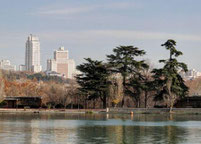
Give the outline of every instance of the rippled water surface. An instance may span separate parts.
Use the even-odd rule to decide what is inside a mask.
[[[186,144],[201,143],[201,115],[149,115],[151,114],[143,115],[136,115],[132,116],[128,115],[117,115],[95,114],[0,114],[0,144],[69,144],[92,144],[96,143],[99,144],[125,144],[129,143],[134,144],[134,143],[138,144],[142,143],[151,144],[159,144],[163,143],[178,144],[182,143]]]

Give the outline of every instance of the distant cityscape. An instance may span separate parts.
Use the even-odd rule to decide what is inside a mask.
[[[69,59],[69,53],[63,46],[58,49],[59,50],[54,51],[54,58],[52,59],[48,59],[47,62],[47,69],[44,71],[47,75],[52,76],[57,76],[66,78],[70,78],[70,79],[74,78],[76,71],[75,65],[75,61],[73,59]],[[31,34],[30,36],[29,34],[27,41],[26,40],[25,59],[25,64],[21,64],[19,67],[19,71],[27,71],[35,73],[38,73],[42,71],[41,60],[40,46],[40,42],[38,37]],[[0,63],[0,69],[11,71],[17,71],[16,66],[11,64],[10,60],[1,60]]]
[[[201,72],[196,71],[195,69],[192,69],[187,72],[184,72],[182,71],[179,73],[182,77],[184,80],[191,80],[201,77]]]
[[[57,49],[59,50],[55,50],[53,54],[53,58],[47,60],[47,69],[44,71],[46,75],[51,76],[56,76],[73,79],[77,72],[76,69],[75,62],[73,59],[69,59],[69,52],[62,46]],[[21,64],[19,67],[19,71],[27,71],[35,73],[41,72],[42,71],[41,60],[40,46],[40,42],[38,37],[31,34],[30,34],[26,42],[25,57],[25,64]],[[192,80],[201,77],[201,72],[195,70],[195,69],[191,69],[187,72],[180,71],[179,73],[185,81],[186,80]],[[16,66],[11,64],[10,60],[1,60],[0,63],[0,69],[11,71],[17,71]]]

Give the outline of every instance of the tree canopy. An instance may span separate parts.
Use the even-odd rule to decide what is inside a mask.
[[[89,58],[84,59],[87,61],[87,62],[77,66],[77,68],[81,73],[76,77],[77,81],[81,87],[79,88],[81,92],[85,93],[87,96],[87,98],[88,100],[100,98],[101,99],[103,103],[103,107],[106,108],[106,98],[108,94],[108,87],[109,83],[108,79],[109,75],[109,71],[107,69],[107,65],[102,62],[103,61],[93,60]]]

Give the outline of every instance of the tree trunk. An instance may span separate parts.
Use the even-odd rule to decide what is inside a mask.
[[[124,105],[124,94],[123,96],[121,106],[123,109]]]
[[[125,92],[126,82],[126,78],[127,77],[123,76],[123,86],[124,92],[121,105],[122,107],[126,106],[124,105],[125,103]]]
[[[106,96],[104,96],[103,99],[103,108],[104,110],[107,106],[107,103]]]
[[[78,111],[80,108],[80,98],[78,98]]]
[[[174,94],[170,95],[172,96],[171,99],[170,109],[170,113],[174,112],[173,111],[173,109],[176,98]]]
[[[93,109],[95,109],[95,100],[93,100]]]
[[[139,96],[139,104],[138,108],[141,108],[141,100]]]
[[[169,101],[168,104],[169,102],[169,111],[171,114],[174,103],[173,96],[171,91],[172,79],[171,77],[167,82],[167,86],[169,98],[168,97]]]
[[[86,98],[84,101],[85,109],[87,109],[87,105]]]
[[[138,100],[137,104],[137,108],[140,108],[140,101]]]
[[[148,94],[146,90],[145,93],[145,101],[144,99],[145,103],[145,108],[147,108],[147,98]]]

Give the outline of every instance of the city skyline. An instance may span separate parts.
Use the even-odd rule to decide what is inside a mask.
[[[0,16],[1,20],[0,29],[2,36],[0,40],[0,59],[9,59],[13,64],[18,65],[24,63],[24,43],[26,40],[27,35],[31,33],[40,37],[41,47],[41,55],[43,55],[41,62],[45,71],[46,67],[46,60],[52,56],[52,52],[58,47],[63,45],[71,52],[71,58],[75,59],[77,65],[84,61],[83,58],[90,57],[94,59],[104,60],[106,59],[105,54],[112,53],[113,48],[120,45],[133,45],[145,50],[147,53],[144,59],[150,59],[157,67],[159,59],[167,58],[168,54],[160,45],[170,38],[175,39],[178,45],[177,48],[184,53],[181,60],[188,64],[189,68],[190,69],[194,68],[201,72],[201,64],[199,63],[201,50],[199,48],[201,44],[201,31],[200,27],[201,23],[201,18],[199,14],[201,11],[199,7],[201,3],[199,0],[190,1],[188,0],[171,0],[167,3],[163,0],[154,0],[154,2],[139,0],[127,0],[123,1],[117,0],[89,1],[91,0],[81,1],[63,0],[56,2],[51,0],[41,1],[37,0],[28,2],[24,0],[18,2],[10,0],[6,1],[2,1],[0,7],[1,11]]]

